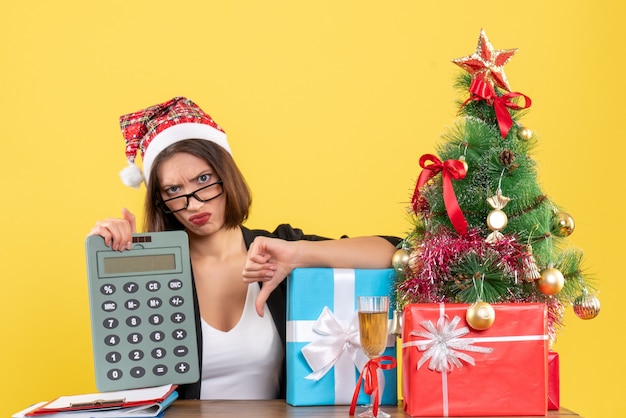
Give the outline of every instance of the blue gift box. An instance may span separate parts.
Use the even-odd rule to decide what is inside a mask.
[[[294,270],[287,280],[287,325],[286,368],[287,374],[286,403],[296,406],[327,405],[350,405],[360,372],[368,359],[360,348],[358,329],[357,296],[389,296],[393,302],[395,274],[394,269],[350,269],[304,268]],[[382,393],[381,404],[397,405],[397,369],[378,370]],[[395,337],[390,335],[384,356],[396,357]],[[361,387],[358,404],[366,404],[371,402]],[[393,310],[390,306],[390,319]]]

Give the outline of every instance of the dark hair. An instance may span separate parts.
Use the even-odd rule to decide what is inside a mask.
[[[211,141],[196,139],[187,139],[175,143],[167,147],[156,156],[153,162],[148,182],[145,204],[145,227],[148,232],[155,232],[173,230],[182,230],[183,226],[178,222],[173,214],[166,214],[160,207],[158,203],[161,198],[160,183],[158,177],[158,168],[161,163],[176,153],[187,153],[205,160],[213,169],[218,177],[222,180],[225,200],[224,227],[229,228],[234,228],[241,225],[248,217],[252,199],[250,190],[245,179],[231,156],[225,149]]]

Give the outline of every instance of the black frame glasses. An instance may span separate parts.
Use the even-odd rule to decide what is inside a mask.
[[[197,193],[201,191],[217,185],[221,186],[223,185],[223,180],[218,180],[218,181],[202,187],[190,193],[181,195],[176,197],[164,200],[160,199],[156,202],[158,205],[164,212],[169,214],[181,211],[187,209],[189,204],[189,200],[192,196],[195,199],[200,202],[207,202],[216,198],[222,195],[224,191],[222,186],[220,188],[220,192],[216,195],[208,199],[202,199]],[[185,204],[181,209],[171,210],[167,205],[167,203],[176,200],[181,200],[185,197]]]

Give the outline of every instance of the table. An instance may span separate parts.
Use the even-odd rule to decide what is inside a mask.
[[[165,411],[164,418],[197,418],[202,417],[243,418],[247,417],[256,418],[301,417],[312,417],[345,418],[349,417],[349,406],[308,406],[294,407],[286,404],[284,400],[251,401],[235,400],[226,400],[222,401],[212,400],[177,400]],[[553,418],[562,417],[566,418],[579,417],[579,415],[562,407],[559,411],[548,411],[548,417]],[[382,409],[393,417],[410,417],[403,411],[402,406],[383,406]],[[361,409],[357,408],[356,416]]]

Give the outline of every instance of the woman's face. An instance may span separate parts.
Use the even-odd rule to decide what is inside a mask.
[[[188,233],[200,236],[209,235],[222,228],[224,223],[225,199],[220,179],[214,172],[213,168],[204,160],[191,154],[178,152],[160,163],[157,169],[161,198]]]

